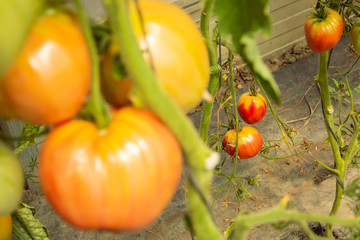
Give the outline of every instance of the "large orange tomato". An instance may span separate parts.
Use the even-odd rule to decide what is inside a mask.
[[[172,4],[154,0],[140,0],[139,5],[143,20],[144,25],[145,35],[143,30],[137,9],[134,4],[135,1],[131,1],[130,13],[131,15],[133,28],[140,47],[144,52],[144,56],[148,62],[152,64],[159,83],[173,101],[181,108],[185,111],[187,111],[199,104],[207,87],[209,79],[209,59],[206,45],[203,39],[202,35],[197,26],[189,16],[183,10]],[[120,98],[124,96],[119,93]]]
[[[66,220],[77,228],[88,229],[130,230],[143,228],[156,219],[169,202],[177,188],[181,173],[182,165],[182,154],[181,149],[175,137],[152,113],[147,110],[129,107],[114,111],[112,120],[107,129],[99,130],[92,123],[82,120],[74,120],[56,127],[48,136],[45,142],[40,155],[39,172],[41,185],[48,200],[59,214]]]
[[[75,18],[68,14],[52,10],[48,10],[46,13],[39,17],[32,27],[24,46],[16,60],[4,76],[0,76],[0,116],[2,117],[22,119],[29,122],[43,124],[55,124],[71,118],[78,112],[84,102],[89,89],[91,74],[91,67],[88,48],[80,27]]]
[[[12,219],[10,214],[7,215],[1,216],[0,217],[0,240],[10,240],[12,236]]]
[[[247,159],[253,157],[258,154],[261,149],[262,145],[262,137],[258,130],[250,126],[246,126],[241,128],[241,129],[238,133],[238,157],[241,159]],[[228,131],[225,135],[223,139],[223,146],[225,150],[229,155],[234,156],[236,149],[236,131],[232,129]]]

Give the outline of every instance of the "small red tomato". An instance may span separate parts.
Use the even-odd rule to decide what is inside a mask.
[[[266,101],[262,95],[258,93],[256,95],[252,95],[250,94],[252,93],[249,92],[242,94],[240,98],[239,99],[237,108],[239,113],[241,117],[246,123],[251,124],[257,123],[259,121],[263,118],[266,112],[267,106]]]
[[[132,107],[126,107],[113,111],[112,120],[106,129],[99,130],[93,123],[82,120],[73,120],[58,126],[50,132],[41,150],[39,166],[39,173],[41,185],[48,200],[54,208],[63,218],[74,226],[81,229],[137,230],[145,227],[157,218],[167,205],[177,189],[181,174],[182,166],[182,152],[177,140],[170,130],[154,115],[149,111]]]
[[[239,131],[238,136],[238,157],[241,159],[247,159],[255,156],[261,150],[262,144],[262,137],[260,133],[254,128],[250,126],[245,126]],[[225,135],[223,139],[223,146],[225,150],[228,154],[232,156],[235,154],[236,146],[236,131],[232,129],[228,131]]]
[[[325,8],[317,13],[311,13],[307,18],[305,22],[304,29],[307,44],[312,51],[319,53],[326,51],[334,47],[340,39],[342,35],[343,29],[343,21],[340,15],[336,11],[329,8]]]

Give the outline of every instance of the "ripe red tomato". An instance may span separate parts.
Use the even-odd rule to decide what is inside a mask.
[[[21,119],[29,122],[41,124],[55,124],[71,118],[77,113],[86,99],[89,88],[91,73],[91,67],[89,53],[81,28],[75,18],[68,14],[52,10],[49,10],[36,20],[20,53],[17,59],[4,76],[0,76],[0,116],[4,117]]]
[[[142,27],[134,1],[130,1],[131,3],[130,12],[133,25],[133,29],[140,47],[144,52],[144,56],[147,61],[152,63],[155,73],[160,85],[173,101],[183,110],[187,111],[199,104],[207,87],[209,79],[209,60],[207,48],[201,33],[196,25],[191,18],[180,8],[176,6],[165,2],[150,0],[140,0],[139,4],[142,15],[146,35],[144,36]],[[118,95],[120,98],[124,96]]]
[[[16,209],[21,199],[23,194],[24,181],[24,175],[22,166],[19,160],[16,156],[4,143],[0,141],[0,203],[0,216],[9,214]]]
[[[309,47],[312,51],[319,53],[326,51],[334,47],[340,39],[342,34],[343,28],[343,21],[340,15],[336,11],[329,8],[323,8],[323,16],[321,16],[322,12],[321,14],[313,13],[308,16],[305,22],[304,28],[306,40]]]
[[[262,95],[258,93],[255,95],[253,95],[249,92],[242,94],[238,101],[238,105],[237,108],[239,113],[242,118],[246,123],[253,124],[259,122],[265,115],[267,107],[267,105],[266,101]]]
[[[260,133],[254,128],[250,126],[242,127],[238,134],[238,157],[241,159],[246,159],[251,158],[258,154],[261,149],[262,145],[262,137]],[[236,146],[236,131],[232,129],[228,131],[225,135],[223,139],[223,146],[225,150],[228,154],[232,156],[235,154]]]
[[[155,220],[170,201],[177,188],[182,168],[182,154],[181,149],[175,137],[152,113],[146,110],[129,107],[125,107],[117,111],[114,111],[112,120],[107,129],[99,130],[90,122],[82,120],[74,120],[58,126],[48,135],[40,154],[39,173],[41,185],[48,200],[59,214],[66,220],[77,228],[89,229],[131,230],[143,228]]]
[[[355,50],[359,55],[360,53],[360,19],[358,18],[354,24],[353,23],[352,29],[350,33],[350,37],[351,43],[352,43]]]
[[[12,219],[10,214],[7,215],[1,216],[0,217],[0,240],[10,240],[12,236]]]

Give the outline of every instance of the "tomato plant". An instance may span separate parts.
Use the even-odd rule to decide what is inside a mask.
[[[360,18],[358,18],[354,24],[353,23],[352,29],[350,33],[350,37],[351,43],[352,43],[355,50],[359,55],[360,53]]]
[[[48,10],[36,20],[20,53],[16,60],[5,74],[0,77],[0,116],[4,117],[21,119],[29,122],[43,124],[55,124],[71,118],[77,113],[84,102],[89,88],[91,72],[91,67],[88,49],[81,30],[75,18],[67,13],[52,10]]]
[[[182,167],[182,156],[181,149],[176,139],[163,123],[147,110],[130,107],[125,107],[113,112],[112,120],[107,129],[99,130],[90,122],[82,120],[74,120],[58,126],[48,135],[40,155],[39,171],[40,181],[45,194],[52,205],[63,218],[75,226],[82,229],[94,229],[129,230],[142,228],[151,223],[161,212],[166,206],[177,189]]]
[[[10,214],[6,214],[8,215],[0,216],[0,240],[10,240],[12,236],[12,219]]]
[[[154,70],[158,81],[162,88],[177,105],[186,112],[196,106],[201,101],[203,94],[207,87],[209,79],[209,60],[207,47],[197,26],[189,16],[181,9],[171,4],[159,1],[149,0],[151,1],[139,1],[139,5],[143,21],[140,20],[138,12],[133,0],[131,6],[130,11],[133,29],[140,47],[144,52],[144,56]],[[124,95],[120,93],[118,97],[122,99]],[[142,22],[145,28],[143,32]]]
[[[260,133],[254,128],[250,126],[243,126],[238,133],[238,157],[241,159],[247,159],[255,156],[261,150],[262,144],[262,137]],[[225,135],[223,139],[223,146],[225,150],[229,155],[234,156],[236,149],[236,132],[234,129],[230,129]]]
[[[254,94],[248,92],[241,95],[238,101],[237,108],[238,111],[241,117],[246,123],[253,124],[259,122],[265,115],[267,107],[266,101],[262,95],[258,93]]]
[[[334,47],[340,39],[343,31],[343,21],[341,17],[335,10],[328,8],[323,8],[315,13],[311,13],[306,19],[304,27],[306,41],[310,49],[315,52],[320,53],[328,50]]]
[[[15,210],[19,203],[21,199],[23,194],[24,180],[24,175],[22,166],[19,160],[16,156],[5,144],[0,141],[0,187],[1,191],[0,198],[0,216],[8,214]]]

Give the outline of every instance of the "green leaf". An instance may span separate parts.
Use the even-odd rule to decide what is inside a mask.
[[[278,104],[281,102],[280,95],[280,90],[271,72],[267,66],[266,66],[261,57],[254,36],[245,35],[236,45],[238,50],[242,58],[254,75],[254,77],[258,79],[260,83],[263,87],[268,95]]]
[[[25,238],[21,238],[17,236],[20,239],[29,239],[27,238],[30,234],[32,240],[49,240],[49,235],[47,230],[44,226],[39,220],[35,218],[36,211],[35,208],[24,203],[20,203],[20,207],[13,215],[13,219],[15,220],[16,224],[15,226],[17,231],[18,232],[22,233]]]
[[[338,87],[339,89],[339,82],[334,78],[332,78],[333,81],[337,89]]]
[[[24,42],[32,24],[38,14],[38,12],[42,5],[43,1],[41,0],[10,0],[0,0],[0,40],[0,51],[1,55],[0,60],[0,76],[4,74],[11,64],[16,58]]]
[[[268,8],[269,0],[215,0],[214,5],[214,13],[218,16],[221,33],[226,34],[232,34],[234,39],[239,39],[243,36],[247,34],[252,34],[256,32],[261,29],[265,30],[266,33],[270,33],[271,27]]]
[[[36,143],[36,140],[40,134],[44,132],[45,128],[45,126],[39,125],[33,125],[28,123],[24,123],[22,130],[21,136],[18,142],[17,146],[14,151],[16,155],[20,153],[30,146]]]
[[[218,24],[221,35],[231,36],[232,43],[235,48],[236,52],[240,54],[243,60],[247,65],[253,74],[264,88],[266,92],[276,103],[280,103],[280,90],[271,72],[262,60],[254,35],[255,33],[261,30],[266,33],[270,33],[271,27],[268,9],[269,0],[215,0],[214,7],[214,12],[218,19]]]
[[[225,236],[225,240],[227,240],[228,239],[230,234],[233,229],[233,227],[235,222],[233,219],[232,222],[229,227],[225,230],[224,234]]]
[[[331,93],[335,93],[336,92],[334,87],[329,86],[328,89],[329,87],[329,92]]]
[[[358,94],[360,94],[360,89],[356,88],[354,88],[354,91]]]

